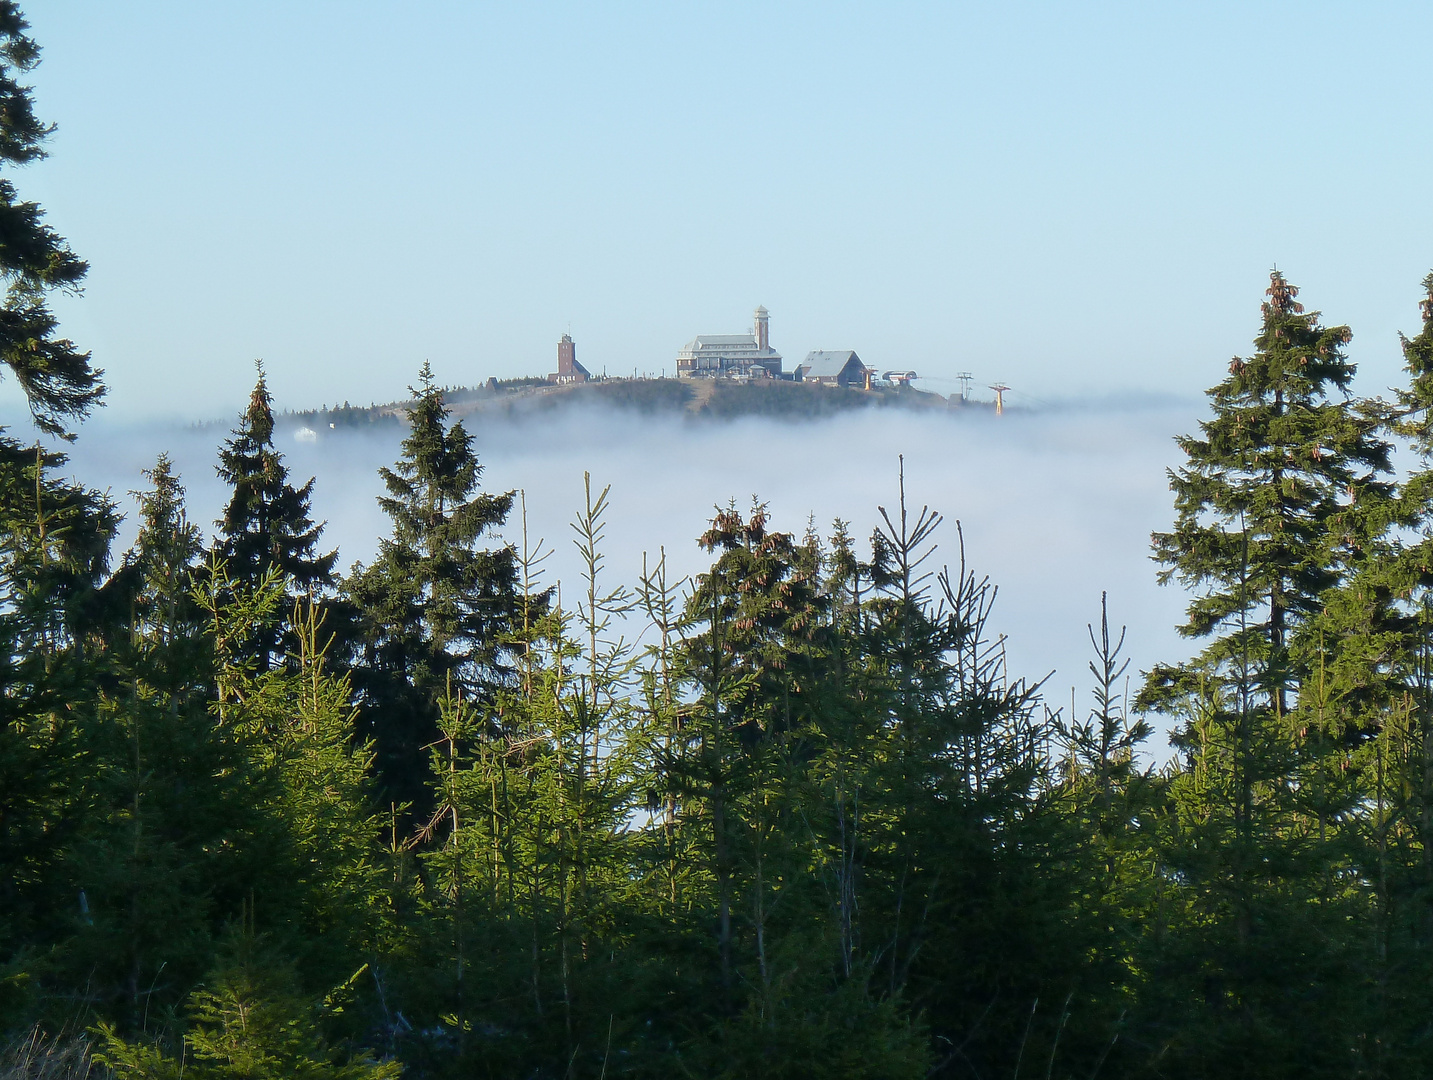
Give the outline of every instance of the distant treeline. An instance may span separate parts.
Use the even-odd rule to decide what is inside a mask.
[[[944,398],[905,387],[874,391],[767,380],[752,384],[723,378],[706,384],[684,379],[607,379],[574,386],[552,386],[542,379],[527,378],[499,381],[494,388],[445,388],[443,402],[460,415],[475,413],[512,420],[549,415],[562,409],[597,406],[630,411],[649,416],[666,415],[727,420],[748,417],[815,419],[871,407],[946,408]],[[406,403],[354,407],[346,402],[341,406],[283,414],[282,423],[306,426],[316,431],[402,427]]]
[[[593,1078],[1412,1077],[1433,1073],[1433,275],[1425,279],[1421,331],[1403,343],[1407,380],[1390,400],[1350,396],[1349,328],[1326,325],[1273,273],[1253,353],[1230,363],[1171,476],[1175,524],[1152,541],[1162,577],[1188,587],[1192,660],[1131,674],[1106,611],[1092,612],[1087,706],[1067,713],[1006,667],[991,583],[965,563],[957,526],[950,566],[936,556],[941,519],[896,483],[866,542],[841,522],[799,535],[774,528],[765,505],[718,508],[699,542],[710,561],[693,579],[674,580],[658,550],[633,582],[606,573],[607,490],[590,482],[572,522],[582,573],[558,587],[523,529],[520,493],[483,491],[471,437],[424,365],[380,503],[390,523],[372,562],[340,575],[310,512],[313,483],[290,482],[264,377],[217,457],[230,496],[213,538],[191,522],[167,457],[149,470],[133,547],[115,552],[119,513],[108,497],[64,477],[65,455],[0,434],[0,1076],[218,1080],[389,1077]],[[80,283],[86,267],[4,183],[6,292],[0,351],[42,431],[68,439],[104,393],[89,356],[59,336],[45,297]],[[46,134],[19,79],[37,56],[16,8],[0,0],[0,163],[31,161]],[[1153,715],[1174,729],[1174,760],[1150,765]],[[1414,466],[1394,476],[1394,447]]]
[[[871,392],[854,388],[765,380],[755,383],[739,383],[718,379],[709,400],[702,408],[702,413],[713,418],[728,419],[749,416],[780,418],[815,419],[853,410],[894,406],[946,408],[946,401],[937,395],[923,393],[908,387],[883,389]]]

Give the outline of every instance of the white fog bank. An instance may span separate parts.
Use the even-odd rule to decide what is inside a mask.
[[[895,509],[899,456],[905,455],[908,502],[940,510],[947,520],[939,533],[944,561],[957,561],[955,520],[963,526],[969,565],[1000,585],[995,626],[1008,636],[1012,672],[1036,679],[1054,670],[1046,689],[1053,705],[1068,705],[1071,685],[1080,688],[1080,710],[1087,708],[1088,622],[1098,619],[1101,590],[1108,590],[1112,621],[1128,625],[1131,672],[1187,655],[1191,648],[1175,632],[1184,600],[1178,589],[1158,587],[1148,555],[1150,532],[1169,527],[1173,515],[1165,470],[1179,459],[1171,437],[1195,427],[1197,404],[957,416],[888,410],[854,413],[812,423],[753,420],[716,423],[616,412],[563,412],[519,424],[470,419],[488,490],[523,489],[531,534],[556,547],[547,580],[577,581],[569,522],[581,501],[584,469],[597,487],[612,485],[606,563],[613,578],[635,583],[645,550],[652,559],[663,546],[678,574],[698,572],[707,560],[695,543],[715,505],[733,499],[745,509],[754,495],[769,504],[775,527],[801,534],[810,515],[825,535],[838,516],[864,541],[876,523],[878,504]],[[388,523],[374,501],[382,487],[376,469],[395,460],[402,431],[396,428],[377,432],[327,431],[310,444],[283,432],[278,439],[296,483],[315,475],[315,518],[328,521],[326,542],[341,549],[340,566],[370,559]],[[99,418],[88,423],[71,453],[73,475],[133,510],[128,492],[144,486],[140,472],[168,450],[188,489],[191,519],[210,529],[226,494],[212,469],[226,428],[128,427]],[[515,514],[504,538],[521,540]]]

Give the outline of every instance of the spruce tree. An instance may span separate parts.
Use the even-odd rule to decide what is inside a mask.
[[[99,688],[114,679],[103,645],[107,636],[100,590],[118,517],[108,499],[54,475],[66,464],[64,456],[21,447],[0,437],[0,1009],[16,1016],[18,1003],[4,1000],[7,991],[32,987],[28,962],[73,934],[83,916],[84,898],[64,867],[79,835],[87,828],[95,764],[88,736],[93,727]]]
[[[99,593],[118,516],[107,498],[56,477],[65,457],[22,445],[0,432],[0,997],[28,983],[22,958],[59,941],[74,927],[79,908],[60,865],[82,823],[88,787],[84,729],[92,715],[96,688],[104,679],[104,604]],[[10,176],[0,176],[0,266],[7,288],[0,306],[0,358],[24,393],[34,425],[42,432],[72,440],[70,428],[102,400],[104,388],[88,354],[61,335],[47,299],[55,293],[78,293],[88,267],[46,223],[39,204],[21,199]],[[54,129],[35,115],[30,88],[20,81],[39,61],[39,47],[26,33],[28,25],[16,3],[0,0],[0,168],[7,172],[45,157],[44,143]],[[13,1017],[12,1003],[0,999],[0,1012]]]
[[[1223,670],[1247,660],[1259,673],[1258,693],[1277,714],[1287,716],[1301,676],[1290,653],[1292,631],[1319,609],[1321,595],[1340,580],[1339,526],[1346,508],[1360,499],[1388,494],[1389,446],[1377,437],[1377,425],[1350,408],[1346,397],[1356,367],[1342,353],[1352,334],[1346,326],[1325,327],[1295,299],[1299,291],[1274,270],[1254,356],[1231,361],[1228,378],[1208,392],[1214,416],[1200,424],[1204,437],[1182,436],[1177,441],[1188,463],[1169,475],[1177,514],[1175,530],[1152,537],[1162,584],[1176,579],[1197,591],[1180,632],[1191,638],[1213,637],[1198,664]],[[1160,667],[1146,685],[1146,700],[1159,704],[1196,669]]]
[[[868,570],[871,592],[858,639],[864,663],[859,687],[863,708],[886,728],[862,812],[866,833],[860,913],[862,938],[875,962],[874,978],[889,999],[903,1001],[928,1024],[940,1060],[952,1061],[949,1046],[958,1046],[973,1075],[1018,1074],[1022,1052],[1069,1057],[1071,1028],[1087,1038],[1097,1031],[1072,991],[1087,959],[1063,926],[1073,897],[1063,838],[1045,793],[1051,723],[1038,682],[1028,682],[1007,670],[1004,638],[993,631],[996,586],[970,568],[958,522],[958,563],[935,570],[937,512],[910,507],[902,480],[898,505],[882,511]]]
[[[127,1080],[320,1080],[396,1080],[403,1068],[396,1062],[378,1062],[368,1050],[356,1050],[328,1034],[353,998],[357,973],[325,995],[306,993],[293,963],[246,928],[226,942],[226,959],[193,991],[187,1003],[191,1023],[175,1047],[143,1039],[127,1041],[112,1025],[101,1023],[97,1031],[103,1040],[94,1057],[113,1076]]]
[[[1177,579],[1194,593],[1181,634],[1209,641],[1189,663],[1157,666],[1145,681],[1139,704],[1174,717],[1183,761],[1170,786],[1174,809],[1164,855],[1174,879],[1187,883],[1187,922],[1155,969],[1161,992],[1178,995],[1188,979],[1196,977],[1206,1005],[1184,1016],[1178,1045],[1191,1073],[1340,1054],[1342,1033],[1325,1024],[1313,1040],[1301,1032],[1308,1009],[1329,1009],[1327,997],[1345,986],[1334,973],[1330,928],[1345,912],[1328,820],[1349,806],[1353,794],[1317,782],[1341,735],[1318,708],[1318,624],[1326,599],[1352,572],[1355,519],[1370,505],[1388,499],[1389,446],[1378,437],[1379,419],[1347,398],[1355,370],[1342,351],[1352,336],[1346,326],[1325,327],[1297,301],[1297,290],[1274,270],[1253,357],[1234,359],[1227,378],[1208,392],[1213,416],[1201,423],[1201,435],[1180,437],[1187,464],[1169,474],[1178,518],[1173,531],[1152,538],[1162,583]]]
[[[263,781],[243,802],[266,818],[268,868],[257,878],[259,907],[250,911],[250,922],[259,917],[306,973],[322,982],[343,977],[359,963],[360,950],[374,948],[380,933],[381,909],[389,899],[380,874],[379,820],[370,802],[371,749],[355,736],[351,686],[347,675],[331,673],[322,611],[313,603],[299,602],[294,628],[296,647],[292,665],[256,674],[223,642],[247,640],[235,617],[262,622],[266,610],[287,602],[275,583],[253,595],[236,583],[223,582],[200,598],[215,639],[215,677],[224,700],[221,729],[236,729],[246,736],[250,766]]]
[[[354,674],[364,732],[373,739],[386,800],[426,807],[429,803],[427,746],[439,737],[439,702],[451,692],[473,701],[490,701],[493,689],[511,677],[510,638],[521,619],[517,556],[511,545],[482,546],[505,521],[513,505],[513,493],[491,494],[478,491],[482,470],[462,422],[450,423],[443,389],[434,383],[430,366],[424,363],[409,411],[410,430],[396,466],[379,470],[388,493],[378,500],[393,526],[371,567],[356,565],[345,584],[346,597],[357,613],[359,639]]]
[[[594,494],[587,478],[585,506],[573,525],[584,568],[582,597],[571,611],[551,606],[527,627],[521,679],[500,691],[496,703],[477,710],[454,695],[442,701],[441,740],[432,750],[438,808],[430,819],[443,841],[425,859],[435,886],[433,914],[445,920],[449,963],[429,981],[447,993],[445,1012],[466,1062],[490,1075],[597,1071],[606,1041],[614,1051],[645,1035],[636,1008],[614,1021],[614,1007],[630,997],[639,966],[626,947],[635,921],[632,900],[634,763],[646,743],[633,718],[629,699],[630,649],[615,632],[614,617],[628,606],[626,590],[606,587],[601,547],[607,491]],[[502,1008],[510,1022],[499,1039],[464,1033],[467,1018]]]
[[[201,536],[185,514],[183,489],[165,457],[146,473],[153,486],[138,494],[141,530],[121,569],[103,588],[106,605],[124,610],[120,627],[109,636],[92,716],[85,726],[87,820],[70,850],[65,871],[86,908],[63,955],[71,978],[87,978],[105,1013],[127,1026],[140,1024],[150,1005],[160,1009],[181,999],[159,975],[183,981],[201,977],[212,959],[214,934],[258,884],[253,870],[276,859],[275,844],[253,838],[264,832],[263,777],[250,758],[248,736],[234,724],[220,724],[210,708],[215,684],[210,622],[194,595]]]
[[[152,485],[146,492],[132,492],[139,504],[140,527],[136,541],[119,571],[106,583],[105,592],[112,595],[111,602],[127,605],[126,633],[129,660],[146,665],[146,679],[171,694],[188,685],[193,693],[210,688],[210,657],[204,640],[202,611],[192,595],[203,549],[202,531],[187,519],[185,491],[168,455],[162,453],[153,468],[143,473]]]
[[[338,552],[319,553],[318,546],[324,525],[313,523],[309,512],[314,479],[297,488],[291,486],[282,455],[275,449],[272,401],[261,364],[258,379],[240,424],[221,450],[217,474],[232,487],[232,496],[218,525],[220,532],[215,552],[224,560],[229,578],[253,587],[274,570],[284,577],[295,594],[312,597],[333,585],[333,568]],[[271,625],[257,627],[250,653],[259,671],[267,670],[283,653],[283,638],[278,620]]]
[[[1381,992],[1364,1001],[1366,1066],[1373,1075],[1425,1075],[1433,1066],[1433,1048],[1423,1034],[1432,1000],[1427,977],[1433,949],[1433,275],[1422,279],[1421,329],[1412,339],[1400,334],[1407,382],[1398,392],[1388,427],[1408,442],[1417,459],[1401,487],[1394,512],[1384,515],[1386,534],[1375,538],[1357,576],[1340,596],[1339,613],[1354,631],[1341,640],[1336,670],[1341,684],[1357,683],[1366,725],[1378,735],[1352,757],[1364,811],[1353,818],[1349,832],[1372,896],[1367,977]]]
[[[45,301],[49,293],[77,293],[89,268],[43,220],[45,214],[38,204],[20,199],[12,180],[0,177],[0,229],[5,239],[0,248],[0,269],[8,290],[0,307],[0,356],[24,391],[35,423],[43,432],[73,438],[66,425],[83,418],[103,397],[102,373],[91,366],[90,355],[57,334],[58,322]],[[39,47],[25,33],[29,26],[15,2],[0,1],[0,166],[21,166],[45,157],[43,144],[54,128],[35,117],[30,88],[18,81],[39,62]]]
[[[1420,332],[1411,339],[1404,335],[1400,335],[1405,367],[1409,377],[1409,386],[1399,392],[1399,403],[1407,413],[1403,431],[1412,441],[1415,449],[1425,456],[1433,455],[1433,271],[1422,280],[1424,295],[1419,303],[1422,325]]]
[[[688,634],[681,663],[694,684],[696,704],[684,733],[689,749],[678,761],[676,780],[689,800],[703,806],[711,837],[709,872],[716,885],[716,943],[722,992],[729,993],[737,980],[742,926],[754,926],[758,976],[756,994],[770,989],[765,920],[771,878],[767,876],[769,814],[781,801],[782,760],[810,719],[796,684],[820,627],[821,600],[814,575],[800,571],[798,543],[791,534],[770,529],[767,506],[756,503],[747,518],[733,505],[718,510],[698,544],[716,556],[709,570],[697,576],[687,604]]]

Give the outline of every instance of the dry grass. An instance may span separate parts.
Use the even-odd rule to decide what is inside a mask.
[[[93,1063],[90,1056],[90,1043],[80,1036],[51,1038],[37,1028],[26,1035],[0,1049],[0,1080],[101,1080],[110,1074]]]

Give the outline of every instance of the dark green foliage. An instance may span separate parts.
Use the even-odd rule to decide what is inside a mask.
[[[65,458],[22,447],[0,437],[0,630],[4,647],[0,654],[0,1006],[13,1010],[36,989],[31,970],[47,949],[74,931],[82,914],[81,896],[64,869],[68,852],[86,825],[90,810],[85,780],[93,768],[87,732],[102,681],[109,679],[109,670],[95,655],[103,636],[101,584],[116,523],[113,507],[102,496],[54,477]]]
[[[43,220],[43,211],[36,203],[21,200],[11,180],[0,178],[0,267],[8,287],[0,312],[0,356],[24,391],[35,423],[44,432],[67,435],[67,424],[80,420],[101,400],[104,391],[99,372],[91,367],[89,353],[79,351],[72,341],[55,336],[58,325],[45,300],[53,291],[77,292],[89,268]],[[43,143],[54,128],[35,117],[29,89],[19,80],[39,62],[39,48],[24,32],[29,28],[17,5],[8,0],[0,5],[0,165],[23,165],[44,156]]]
[[[330,1045],[322,1030],[325,1021],[342,1010],[342,1002],[363,970],[325,999],[315,1002],[305,995],[291,966],[252,937],[240,935],[230,945],[231,954],[203,987],[194,991],[186,1005],[191,1021],[177,1048],[140,1041],[126,1041],[109,1025],[100,1025],[103,1042],[95,1060],[111,1069],[116,1077],[137,1080],[278,1080],[394,1080],[402,1071],[397,1062],[378,1063],[365,1053]]]
[[[338,552],[320,553],[317,547],[324,525],[312,522],[309,506],[314,480],[296,489],[289,482],[282,456],[273,446],[274,416],[262,367],[242,421],[220,453],[217,475],[233,488],[231,498],[218,525],[220,531],[215,550],[230,579],[254,588],[271,573],[279,574],[292,595],[314,597],[333,585],[333,568]],[[267,670],[285,652],[285,644],[279,619],[257,626],[248,654],[260,671]]]
[[[508,379],[495,380],[495,385],[498,391],[516,390],[535,387],[544,387],[550,385],[546,379],[540,376],[530,376],[526,377],[516,377]]]
[[[1184,758],[1170,778],[1166,868],[1183,886],[1180,907],[1170,912],[1170,939],[1149,957],[1164,1035],[1188,1075],[1338,1058],[1353,1037],[1350,1028],[1328,1022],[1315,1033],[1298,1032],[1294,1017],[1307,1012],[1346,1017],[1341,1000],[1356,978],[1336,926],[1358,914],[1362,900],[1347,882],[1347,847],[1332,836],[1327,823],[1355,813],[1360,795],[1346,773],[1326,766],[1371,722],[1330,676],[1326,645],[1344,631],[1332,618],[1334,599],[1359,569],[1363,522],[1390,498],[1389,445],[1380,438],[1380,414],[1343,399],[1355,370],[1342,353],[1351,335],[1346,327],[1325,328],[1295,300],[1298,291],[1274,271],[1254,356],[1232,361],[1227,379],[1209,392],[1214,416],[1202,424],[1203,437],[1180,439],[1189,464],[1171,475],[1178,518],[1174,532],[1153,538],[1164,581],[1176,577],[1195,592],[1182,634],[1211,640],[1194,660],[1178,668],[1158,668],[1147,678],[1141,701],[1179,721],[1175,741]]]
[[[326,407],[320,410],[285,413],[283,419],[307,426],[322,435],[330,430],[374,430],[399,430],[404,426],[402,417],[390,409],[385,410],[375,406],[355,406],[345,401],[341,406]]]
[[[693,396],[693,390],[689,383],[678,379],[634,379],[594,383],[587,391],[594,399],[604,405],[633,410],[646,414],[666,412],[678,412],[686,408]]]
[[[480,415],[516,423],[556,411],[594,406],[636,412],[645,416],[700,417],[723,420],[754,416],[796,420],[826,417],[865,407],[890,407],[906,409],[947,409],[947,401],[938,395],[908,387],[883,387],[870,391],[773,380],[753,384],[672,378],[629,378],[599,379],[584,384],[556,386],[537,376],[497,381],[495,392],[486,388],[445,388],[443,403],[470,421]],[[363,407],[345,405],[286,415],[315,429],[321,436],[329,429],[398,427],[406,407],[392,404]]]
[[[254,585],[273,570],[289,580],[300,594],[308,594],[332,585],[332,569],[337,553],[320,554],[316,551],[323,525],[315,525],[308,516],[313,480],[296,489],[289,484],[287,469],[273,443],[274,425],[272,402],[262,369],[242,421],[220,453],[219,476],[234,489],[223,516],[217,523],[221,532],[216,552],[226,563],[229,574],[236,580]]]
[[[56,478],[65,456],[22,445],[0,432],[0,1015],[18,1016],[35,991],[34,966],[43,953],[73,930],[82,913],[81,898],[62,868],[89,809],[83,777],[90,771],[85,727],[109,670],[101,658],[104,641],[120,620],[102,587],[118,517],[106,497]],[[88,268],[44,222],[39,205],[20,200],[10,179],[0,179],[0,267],[8,282],[0,310],[0,355],[24,392],[34,421],[43,432],[72,438],[66,425],[83,418],[103,395],[98,373],[70,341],[55,336],[57,324],[45,300],[55,290],[76,292]],[[19,166],[40,158],[51,128],[35,118],[29,89],[18,80],[38,63],[39,51],[16,4],[4,2],[0,12],[0,163]]]
[[[1355,576],[1330,602],[1328,661],[1335,705],[1351,698],[1369,738],[1337,764],[1356,781],[1364,805],[1350,823],[1349,841],[1370,882],[1372,956],[1362,958],[1364,978],[1381,989],[1374,999],[1361,1002],[1361,1021],[1371,1033],[1364,1055],[1374,1075],[1412,1075],[1433,1069],[1433,1034],[1426,1019],[1433,1007],[1428,971],[1433,962],[1433,731],[1433,539],[1433,517],[1433,411],[1433,276],[1423,279],[1420,333],[1402,341],[1408,381],[1387,413],[1391,430],[1408,441],[1417,457],[1393,505],[1369,521]]]
[[[1429,438],[1430,410],[1433,406],[1433,272],[1423,278],[1424,298],[1418,302],[1423,324],[1420,333],[1410,340],[1405,335],[1401,338],[1406,370],[1409,376],[1409,387],[1399,392],[1399,402],[1408,412],[1409,425],[1404,430],[1413,439],[1415,448],[1425,455],[1433,450],[1433,442]]]
[[[708,402],[700,408],[701,414],[718,419],[729,419],[744,416],[762,416],[813,419],[880,404],[883,398],[854,388],[828,387],[789,382],[742,384],[721,380],[716,385]]]
[[[1201,424],[1204,438],[1183,437],[1179,441],[1190,463],[1170,476],[1179,518],[1174,532],[1155,536],[1156,558],[1165,565],[1161,580],[1177,579],[1200,591],[1181,630],[1191,638],[1219,634],[1204,656],[1209,664],[1256,663],[1264,673],[1258,689],[1282,712],[1301,675],[1290,653],[1293,630],[1318,608],[1321,595],[1340,579],[1340,519],[1350,503],[1388,493],[1389,446],[1377,437],[1377,424],[1330,395],[1346,393],[1355,369],[1341,353],[1351,335],[1346,327],[1323,328],[1295,299],[1297,290],[1274,272],[1254,357],[1231,361],[1229,378],[1209,392],[1215,416]],[[1179,681],[1172,671],[1160,675],[1149,689]],[[1238,622],[1242,637],[1230,629]]]
[[[841,387],[782,381],[765,381],[744,384],[718,379],[708,402],[699,409],[701,415],[717,419],[733,419],[744,416],[776,417],[794,419],[817,419],[853,410],[874,407],[945,407],[944,398],[909,389],[868,391],[854,387]]]
[[[551,392],[510,402],[506,411],[514,417],[536,412],[595,405],[632,411],[647,415],[666,413],[680,414],[694,398],[694,389],[689,381],[677,379],[617,379],[562,387]],[[513,380],[525,384],[529,380]]]
[[[204,615],[192,592],[203,548],[201,531],[187,520],[184,490],[167,455],[161,455],[154,468],[144,473],[151,485],[149,491],[133,493],[139,501],[140,529],[133,549],[128,553],[121,568],[104,587],[111,605],[128,605],[127,634],[116,643],[116,654],[131,664],[145,667],[147,680],[167,693],[191,697],[202,705],[211,689],[209,656],[203,633]]]
[[[434,384],[426,363],[409,412],[410,432],[402,444],[403,456],[394,468],[380,470],[389,494],[378,501],[392,521],[392,535],[380,541],[380,552],[371,567],[356,566],[345,584],[346,596],[358,614],[360,642],[354,672],[365,732],[374,739],[387,800],[426,806],[427,746],[438,737],[438,702],[451,691],[483,701],[513,673],[506,641],[518,614],[516,556],[511,546],[483,549],[481,542],[508,518],[514,494],[488,494],[477,491],[482,471],[462,423],[449,424],[442,389]]]

